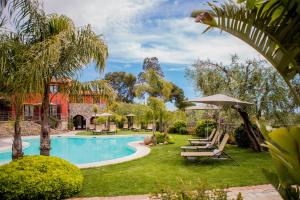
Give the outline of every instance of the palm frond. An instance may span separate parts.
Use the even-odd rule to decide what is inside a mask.
[[[71,99],[75,100],[82,95],[91,95],[95,97],[103,98],[108,100],[111,101],[116,97],[116,94],[112,87],[110,86],[106,80],[96,80],[94,81],[84,82],[84,83],[77,81],[69,81],[63,88],[62,92],[69,95]]]
[[[212,10],[210,12],[204,11],[194,11],[191,16],[196,18],[196,21],[208,25],[211,30],[211,28],[218,28],[231,34],[241,39],[257,50],[261,54],[272,64],[283,77],[288,85],[298,73],[300,75],[300,16],[296,11],[296,3],[294,8],[290,9],[285,9],[284,5],[279,0],[275,1],[267,1],[252,9],[247,9],[245,5],[232,2],[222,4],[220,7],[213,4],[209,4]],[[296,92],[293,94],[300,99]]]

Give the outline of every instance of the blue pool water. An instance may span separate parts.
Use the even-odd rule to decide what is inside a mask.
[[[117,137],[111,136],[113,137],[51,137],[51,148],[50,155],[59,157],[69,161],[74,164],[81,164],[97,162],[115,159],[119,158],[133,154],[136,150],[133,148],[128,146],[129,141],[130,142],[143,140],[143,137],[139,136],[135,136]],[[39,155],[39,137],[34,139],[23,139],[24,142],[27,142],[31,145],[25,148],[24,149],[24,155]],[[4,152],[0,152],[0,163],[9,162],[11,159],[11,151]]]

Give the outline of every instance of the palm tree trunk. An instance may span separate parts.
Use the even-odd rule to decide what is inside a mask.
[[[152,139],[153,144],[156,145],[157,144],[156,133],[155,135],[156,129],[156,120],[153,120],[153,124],[152,131],[153,132]]]
[[[240,108],[238,108],[234,107],[235,111],[236,109],[237,111],[243,120],[246,132],[251,142],[251,147],[254,151],[259,152],[261,152],[263,149],[261,145],[262,144],[264,140],[262,134],[258,131],[254,130],[254,129],[247,113]]]
[[[163,131],[163,127],[164,129],[163,124],[163,119],[161,115],[160,114],[159,123],[159,129],[162,134]]]
[[[22,149],[21,129],[20,123],[21,119],[22,107],[22,103],[21,105],[17,105],[20,103],[16,103],[16,117],[14,127],[14,137],[12,147],[12,159],[14,160],[19,158],[23,156],[24,155]],[[18,101],[17,99],[16,101]]]
[[[42,99],[41,118],[42,120],[41,125],[40,144],[40,155],[50,156],[50,134],[49,115],[50,101],[49,97],[50,91],[49,84],[45,84],[48,86],[45,89],[44,94]]]

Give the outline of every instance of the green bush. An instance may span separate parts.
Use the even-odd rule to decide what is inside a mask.
[[[151,199],[172,200],[204,200],[225,200],[230,198],[227,195],[226,189],[216,189],[212,187],[205,181],[200,181],[199,180],[197,184],[193,184],[190,182],[185,182],[181,180],[180,181],[178,185],[179,185],[179,189],[175,190],[168,187],[165,188],[161,191],[152,195],[151,194]],[[242,200],[243,198],[240,192],[237,196],[236,198],[232,197],[229,199],[236,200]],[[191,187],[195,188],[192,191],[188,188],[191,188]]]
[[[181,120],[178,120],[174,122],[173,126],[170,127],[168,131],[170,133],[176,133],[183,134],[187,134],[188,130],[187,132],[187,123],[185,121]]]
[[[174,144],[175,142],[173,138],[167,134],[163,133],[155,133],[156,139],[156,143],[158,144],[167,142],[169,144]]]
[[[162,143],[164,143],[167,139],[165,134],[163,133],[156,133],[156,138],[157,144]]]
[[[79,192],[82,189],[83,177],[80,170],[75,166],[60,158],[45,156],[26,156],[24,157],[0,167],[0,199],[59,199],[68,198]]]
[[[238,146],[242,148],[249,148],[251,143],[251,142],[245,130],[244,125],[245,124],[241,124],[236,130],[235,128],[234,134],[235,140]]]
[[[197,136],[202,137],[206,137],[207,133],[209,134],[211,133],[213,129],[217,127],[217,123],[213,120],[209,119],[205,120],[202,120],[198,121],[197,126],[196,124],[195,132]]]
[[[74,126],[73,119],[72,115],[68,120],[68,130],[73,130]]]
[[[167,139],[168,144],[175,144],[175,141],[173,137],[172,136],[168,136]]]
[[[105,117],[96,117],[95,119],[95,123],[98,125],[104,124],[107,120],[107,118]]]

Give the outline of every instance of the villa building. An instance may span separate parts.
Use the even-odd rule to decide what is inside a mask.
[[[51,119],[57,121],[57,129],[64,130],[68,129],[68,121],[71,119],[73,122],[75,129],[85,129],[90,127],[93,123],[94,114],[92,108],[96,105],[99,110],[103,110],[106,104],[106,99],[101,99],[95,95],[89,93],[87,94],[83,94],[78,98],[74,100],[68,96],[60,92],[60,88],[66,83],[59,81],[52,81],[50,88],[50,113]],[[37,94],[25,99],[23,109],[23,121],[33,121],[38,123],[41,119],[41,104],[42,100],[40,95]],[[0,121],[9,121],[15,119],[15,111],[14,107],[9,100],[0,97]]]

